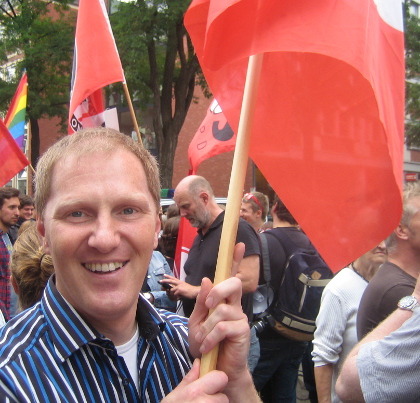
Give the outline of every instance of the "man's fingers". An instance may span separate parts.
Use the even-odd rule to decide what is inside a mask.
[[[190,372],[185,376],[181,382],[162,402],[169,403],[177,403],[181,401],[196,402],[204,402],[208,401],[220,403],[228,403],[228,399],[225,395],[221,393],[228,383],[228,378],[226,374],[220,371],[212,371],[201,378],[199,378],[200,366],[200,360],[196,359]]]
[[[242,284],[240,279],[236,277],[232,277],[220,283],[211,289],[209,291],[205,301],[206,306],[208,309],[212,309],[222,302],[225,302],[230,305],[234,305],[241,306],[242,290]]]
[[[204,354],[208,352],[218,344],[226,339],[240,343],[245,344],[249,338],[249,328],[248,323],[245,319],[244,313],[241,318],[237,320],[228,319],[225,321],[218,321],[211,317],[201,326],[201,331],[196,336],[197,342],[201,343],[200,349],[200,353]],[[213,319],[216,324],[213,326]]]
[[[190,317],[190,322],[198,323],[204,321],[208,314],[208,310],[205,304],[206,303],[206,299],[209,293],[212,288],[212,282],[207,278],[203,278],[201,284],[201,288],[199,293],[197,296],[196,303],[193,311]]]

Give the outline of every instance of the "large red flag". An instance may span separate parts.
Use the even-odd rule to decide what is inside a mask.
[[[188,257],[189,251],[197,234],[197,229],[193,227],[190,223],[185,217],[181,217],[178,234],[175,256],[174,275],[182,280],[185,280],[185,273],[183,268],[186,261]]]
[[[76,28],[71,97],[69,113],[69,135],[85,127],[92,127],[104,125],[103,111],[104,111],[101,88],[115,82],[124,81],[124,76],[121,63],[115,43],[105,5],[103,0],[80,0]]]
[[[213,0],[194,0],[185,16],[185,23],[190,34],[202,68],[211,90],[219,102],[233,130],[237,132],[249,55],[264,53],[250,146],[250,156],[279,195],[331,267],[335,271],[364,253],[390,234],[397,225],[401,215],[401,199],[404,119],[404,61],[401,0],[319,0],[226,0],[222,2]]]
[[[226,119],[216,99],[214,99],[211,104],[204,119],[191,142],[188,149],[188,156],[191,168],[191,174],[196,174],[199,164],[206,159],[222,153],[234,150],[236,141],[236,136]]]
[[[7,182],[29,164],[29,162],[24,154],[21,150],[11,134],[1,119],[0,120],[0,187],[4,186]]]

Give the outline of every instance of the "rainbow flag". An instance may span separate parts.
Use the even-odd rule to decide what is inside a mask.
[[[24,132],[25,118],[27,101],[27,75],[26,70],[21,79],[6,116],[4,122],[6,126],[12,135],[12,136],[20,148],[24,147],[23,146]]]

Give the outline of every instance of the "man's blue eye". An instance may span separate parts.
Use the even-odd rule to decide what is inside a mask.
[[[134,213],[134,209],[132,208],[127,208],[123,210],[123,214],[128,215],[130,215]]]
[[[79,211],[75,211],[77,212],[72,212],[71,215],[73,217],[82,217],[82,215],[83,213]]]

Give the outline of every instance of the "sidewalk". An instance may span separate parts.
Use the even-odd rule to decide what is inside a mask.
[[[296,393],[297,397],[296,401],[300,403],[310,403],[309,399],[308,398],[308,393],[305,387],[303,379],[302,367],[300,366],[298,378]]]

